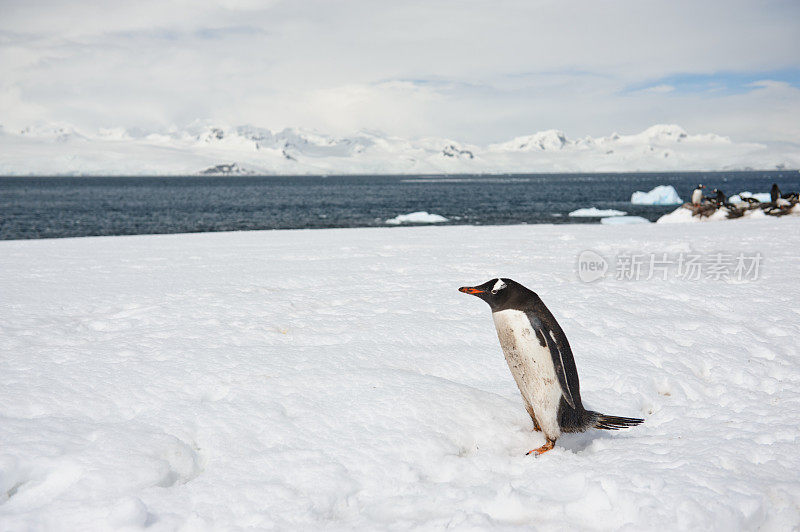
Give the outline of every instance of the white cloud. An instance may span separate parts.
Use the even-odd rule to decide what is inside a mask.
[[[4,84],[0,86],[0,118],[0,125],[7,126],[14,128],[22,128],[32,123],[44,121],[48,119],[48,113],[45,107],[41,105],[27,101],[21,97],[21,88]]]
[[[144,0],[136,3],[74,2],[5,2],[0,26],[1,124],[24,125],[32,120],[66,121],[86,128],[163,127],[205,117],[226,123],[252,123],[268,127],[299,126],[337,132],[371,127],[402,136],[442,135],[477,142],[497,141],[547,128],[560,128],[578,135],[640,130],[654,123],[677,122],[698,131],[712,131],[746,140],[796,140],[799,98],[793,86],[773,87],[780,101],[765,99],[765,85],[754,85],[748,94],[687,94],[660,79],[680,73],[750,72],[800,69],[800,32],[796,32],[800,4],[776,2],[767,7],[746,2],[583,2],[568,5],[553,1],[450,2],[282,1],[229,0],[214,2]],[[656,86],[630,94],[628,86]],[[738,123],[741,114],[753,118]]]
[[[792,91],[792,86],[787,82],[765,79],[763,80],[759,80],[748,84],[748,86],[759,89],[770,89],[780,91]]]
[[[658,94],[664,94],[676,91],[675,90],[675,87],[671,85],[665,84],[662,84],[650,87],[649,87],[642,90],[641,92],[645,93]]]

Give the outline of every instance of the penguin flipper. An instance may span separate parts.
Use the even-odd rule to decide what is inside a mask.
[[[572,354],[568,344],[564,341],[560,342],[557,340],[559,336],[563,336],[563,332],[550,329],[543,327],[539,332],[544,338],[547,346],[550,352],[554,368],[562,391],[562,395],[567,403],[574,409],[576,408],[574,397],[569,385],[566,372],[565,359],[572,361]]]

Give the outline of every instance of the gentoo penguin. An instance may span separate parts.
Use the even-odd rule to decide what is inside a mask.
[[[609,416],[584,409],[580,395],[578,374],[568,341],[559,324],[537,294],[511,279],[498,278],[474,287],[460,287],[459,291],[476,296],[488,303],[491,309],[500,344],[511,372],[522,395],[526,409],[533,421],[534,430],[543,432],[547,441],[544,445],[527,453],[541,454],[552,449],[562,432],[582,432],[589,428],[613,430],[634,426],[642,423],[644,419]]]
[[[703,199],[703,190],[705,186],[699,183],[692,193],[691,198],[691,203],[694,205],[698,205],[702,203]]]
[[[748,203],[750,207],[755,207],[757,208],[760,204],[761,202],[757,199],[749,196],[745,197],[740,196],[743,202],[744,202]]]
[[[774,204],[778,199],[781,198],[781,192],[777,183],[773,183],[770,193],[771,200]]]
[[[727,212],[725,216],[729,219],[739,218],[743,216],[744,210],[730,203],[723,191],[715,188],[712,192],[716,195],[711,200],[713,205],[718,209],[725,208]]]
[[[770,192],[771,200],[777,207],[782,208],[790,207],[791,203],[787,198],[783,197],[777,183],[773,183],[772,187]]]

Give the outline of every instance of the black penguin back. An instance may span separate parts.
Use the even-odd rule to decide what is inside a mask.
[[[597,418],[597,413],[586,410],[580,402],[576,402],[576,407],[574,410],[562,397],[560,401],[558,415],[558,421],[562,432],[583,432],[595,425]]]
[[[780,197],[781,199],[781,192],[777,184],[778,183],[773,183],[770,193],[771,199],[772,202],[776,202]]]

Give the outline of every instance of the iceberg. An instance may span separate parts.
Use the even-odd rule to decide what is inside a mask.
[[[660,185],[647,192],[637,191],[632,194],[631,199],[631,204],[644,205],[670,205],[683,203],[674,187],[670,185]]]
[[[601,217],[624,216],[627,214],[626,212],[612,209],[607,209],[603,210],[592,207],[590,208],[584,208],[578,209],[569,213],[568,216],[573,217]]]
[[[732,203],[741,203],[743,200],[743,198],[752,198],[757,200],[763,203],[767,203],[771,201],[771,197],[770,193],[752,193],[748,191],[744,191],[736,195],[731,196],[728,200]]]
[[[411,213],[399,215],[393,218],[386,220],[385,224],[394,225],[399,225],[405,223],[425,224],[430,223],[440,223],[449,221],[449,219],[437,214],[432,214],[425,211],[420,211]]]

